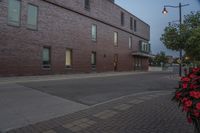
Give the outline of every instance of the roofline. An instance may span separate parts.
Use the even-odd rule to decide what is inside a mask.
[[[137,51],[134,51],[130,54],[133,56],[139,56],[152,58],[153,56],[153,55],[149,53],[145,53]]]
[[[119,28],[121,27],[116,26],[104,21],[90,16],[85,14],[78,11],[76,11],[72,9],[67,7],[51,1],[47,0],[40,0],[45,2],[51,4],[55,6],[57,6],[64,9],[75,13],[86,17],[91,19],[102,23],[109,26],[113,27],[117,29],[125,32],[140,38],[144,40],[148,41],[151,39],[147,37],[147,38],[141,36],[131,32],[125,29]]]
[[[129,14],[133,16],[145,24],[150,28],[150,25],[136,16],[125,9],[123,8],[119,5],[114,2],[115,3],[109,2],[112,4],[113,4],[122,10]]]

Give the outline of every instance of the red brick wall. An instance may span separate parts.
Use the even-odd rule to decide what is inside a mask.
[[[90,57],[92,51],[97,51],[97,65],[96,72],[109,71],[113,71],[113,56],[117,53],[119,57],[118,71],[128,71],[133,70],[133,57],[131,56],[131,52],[138,48],[139,40],[148,41],[149,39],[149,26],[138,19],[138,27],[137,36],[131,35],[129,26],[129,13],[125,12],[125,16],[128,17],[125,21],[125,27],[120,26],[120,13],[122,9],[115,5],[105,0],[92,0],[91,8],[90,12],[84,10],[84,6],[81,0],[59,0],[60,4],[98,19],[114,25],[114,27],[101,22],[53,5],[41,0],[22,0],[21,17],[21,26],[19,27],[7,26],[7,0],[1,0],[0,5],[0,76],[19,75],[27,75],[50,74],[87,72],[91,72]],[[31,3],[39,6],[38,27],[37,31],[30,30],[26,28],[27,8],[27,3]],[[42,67],[42,50],[43,46],[51,46],[51,57],[52,61],[51,70],[44,70]],[[65,48],[72,48],[73,52],[73,65],[72,69],[65,69]],[[97,24],[97,42],[91,42],[91,24]],[[118,31],[119,42],[118,47],[113,47],[113,32]],[[133,49],[128,49],[128,39],[130,35],[133,39]],[[122,30],[118,29],[122,28]]]

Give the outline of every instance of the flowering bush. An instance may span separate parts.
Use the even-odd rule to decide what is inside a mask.
[[[200,68],[195,68],[191,70],[190,70],[189,74],[188,74],[184,77],[182,77],[179,83],[179,87],[176,88],[175,97],[174,95],[173,100],[177,101],[178,102],[180,107],[182,107],[182,111],[185,111],[187,114],[187,118],[189,123],[191,123],[195,124],[195,126],[199,125],[200,117]]]

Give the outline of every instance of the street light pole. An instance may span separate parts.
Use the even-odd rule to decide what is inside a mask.
[[[181,10],[182,7],[180,2],[179,4],[179,20],[180,24],[179,29],[179,33],[181,36],[181,32],[182,18],[182,8]],[[182,76],[182,50],[181,46],[180,46],[180,57],[179,70],[179,76]],[[180,39],[180,45],[181,45],[181,41]]]
[[[179,29],[179,33],[181,36],[181,32],[182,18],[182,7],[187,6],[189,6],[189,4],[184,4],[183,6],[180,2],[178,6],[165,5],[164,8],[162,12],[163,14],[167,14],[168,12],[166,8],[167,7],[175,8],[179,8],[179,22],[180,24]],[[182,76],[182,49],[181,46],[179,50],[180,54],[179,59],[180,59],[179,68],[179,76]],[[180,43],[181,45],[181,41],[180,39]]]

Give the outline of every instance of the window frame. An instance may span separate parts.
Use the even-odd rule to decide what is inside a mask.
[[[91,39],[93,42],[97,42],[97,25],[96,24],[92,24],[91,35]],[[95,28],[95,38],[93,38],[93,25]]]
[[[89,0],[84,0],[84,6],[85,10],[91,11],[90,10],[90,0]],[[88,1],[88,3],[86,2]]]
[[[52,50],[50,46],[43,46],[42,49],[42,67],[43,69],[47,69],[47,70],[51,69],[51,67],[52,61],[50,60],[52,60],[51,57],[51,52]],[[49,64],[44,64],[43,55],[43,50],[46,49],[44,48],[49,49]]]
[[[37,32],[38,28],[38,24],[39,14],[39,6],[31,3],[26,4],[28,5],[27,8],[27,16],[26,25],[27,29],[32,30],[36,30]],[[31,28],[28,23],[28,15],[29,5],[32,6],[37,7],[37,15],[36,20],[37,18],[36,24],[36,28]]]
[[[19,15],[18,20],[19,18],[18,24],[14,24],[15,22],[13,24],[13,20],[12,23],[9,19],[9,1],[11,0],[6,1],[8,2],[7,5],[8,3],[7,12],[7,25],[15,27],[20,27],[21,25],[21,15],[22,5],[22,1],[20,0],[16,0],[14,1],[19,1],[20,5],[19,3]]]
[[[133,30],[133,17],[130,17],[130,30]]]
[[[132,36],[129,36],[129,41],[128,45],[129,49],[132,49],[132,44],[133,40],[132,42]]]
[[[121,11],[121,26],[124,26],[125,24],[125,16],[124,12]]]
[[[91,58],[90,56],[91,60],[90,63],[91,61],[91,65],[92,69],[96,69],[97,63],[97,52],[96,51],[92,51],[91,54]],[[94,65],[92,62],[92,57],[94,53]]]
[[[73,58],[72,55],[73,57],[73,52],[72,48],[66,48],[65,51],[65,68],[69,69],[72,68],[73,64],[72,66],[73,62]],[[70,52],[70,65],[66,65],[66,56],[67,58],[66,51],[69,50]]]
[[[114,35],[113,39],[114,37],[113,42],[115,47],[118,47],[118,32],[116,31],[114,31]],[[116,37],[116,43],[115,41],[115,37]],[[116,36],[115,36],[115,35],[116,35]]]
[[[134,19],[134,32],[137,32],[137,21],[138,20]]]

